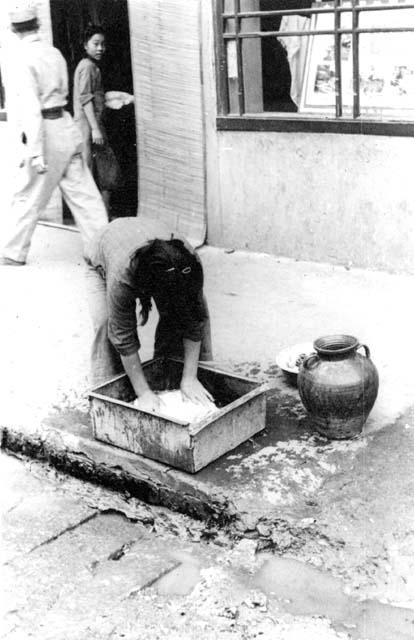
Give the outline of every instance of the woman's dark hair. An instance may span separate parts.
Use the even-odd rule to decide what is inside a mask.
[[[12,23],[12,30],[16,33],[22,33],[32,31],[37,31],[39,28],[39,22],[37,18],[33,18],[24,22],[16,23]]]
[[[106,35],[105,31],[102,26],[93,24],[89,24],[85,29],[83,35],[82,44],[85,45],[94,35],[98,34],[103,36],[106,37]]]
[[[149,313],[152,307],[151,297],[165,305],[173,308],[176,314],[180,315],[183,323],[191,319],[200,321],[204,318],[203,309],[200,305],[200,293],[203,287],[203,272],[201,264],[196,255],[187,249],[182,241],[178,239],[167,241],[157,239],[149,242],[134,253],[130,262],[130,271],[137,288],[137,296],[141,305],[141,321],[143,326],[147,321]]]

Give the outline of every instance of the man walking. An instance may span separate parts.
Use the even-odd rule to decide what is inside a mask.
[[[58,186],[75,219],[83,239],[85,256],[88,256],[89,243],[95,232],[108,222],[105,206],[91,174],[82,157],[82,141],[81,136],[69,113],[63,108],[67,105],[68,79],[66,62],[60,52],[50,45],[41,41],[36,9],[29,5],[10,11],[11,28],[17,37],[14,54],[5,66],[6,101],[8,116],[16,136],[16,144],[21,146],[23,154],[17,174],[18,185],[15,190],[0,261],[2,265],[20,266],[25,264],[36,224],[42,211],[46,206],[54,190]]]

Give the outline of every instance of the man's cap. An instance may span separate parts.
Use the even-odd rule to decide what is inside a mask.
[[[17,24],[27,22],[33,20],[37,18],[37,13],[36,8],[32,5],[22,3],[22,4],[11,6],[9,13],[10,22],[13,24]]]

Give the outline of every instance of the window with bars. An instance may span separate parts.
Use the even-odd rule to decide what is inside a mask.
[[[414,3],[404,0],[216,0],[216,7],[219,128],[257,128],[261,129],[335,131],[406,135],[414,135]]]

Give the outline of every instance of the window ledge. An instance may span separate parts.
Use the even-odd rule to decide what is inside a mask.
[[[414,121],[386,122],[374,120],[331,119],[317,119],[294,117],[287,117],[260,115],[248,115],[244,116],[217,116],[216,124],[219,131],[264,131],[324,133],[356,134],[369,135],[397,136],[414,137]]]

